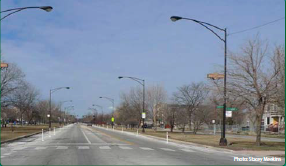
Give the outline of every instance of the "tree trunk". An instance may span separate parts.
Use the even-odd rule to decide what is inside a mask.
[[[257,133],[256,138],[256,145],[259,146],[261,145],[261,128],[262,116],[260,115],[258,115],[256,127],[256,135]]]

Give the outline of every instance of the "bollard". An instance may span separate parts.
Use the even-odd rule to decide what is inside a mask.
[[[122,128],[122,133],[123,131],[123,126]]]
[[[54,128],[54,136],[55,134],[55,126]]]
[[[216,124],[214,124],[214,136],[216,133]]]
[[[42,141],[44,141],[44,137],[43,130],[42,128]]]
[[[168,144],[168,132],[166,132],[166,140]]]
[[[135,136],[138,136],[138,128],[137,131],[137,135]]]
[[[49,130],[49,137],[51,137],[50,131],[50,127]]]
[[[108,125],[107,128],[108,130]]]

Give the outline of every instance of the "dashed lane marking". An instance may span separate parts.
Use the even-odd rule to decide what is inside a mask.
[[[89,146],[78,146],[78,149],[89,149]]]
[[[119,148],[128,150],[133,149],[131,147],[123,146],[119,146]]]
[[[140,149],[145,150],[154,150],[154,149],[146,147],[140,147]]]
[[[108,146],[101,146],[98,148],[103,149],[112,149]]]
[[[176,150],[165,148],[160,148],[161,150],[168,151],[174,151]]]
[[[196,152],[190,149],[181,149],[182,151],[189,152]]]
[[[36,147],[35,150],[42,150],[48,148],[46,147]]]
[[[28,148],[26,147],[16,147],[18,148],[13,148],[13,150],[22,150]]]
[[[68,149],[68,147],[66,146],[59,146],[55,149]]]

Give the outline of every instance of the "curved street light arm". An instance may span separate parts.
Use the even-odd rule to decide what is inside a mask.
[[[21,11],[25,9],[20,9],[18,10],[8,14],[0,19],[2,20],[1,21],[7,17],[13,14]],[[1,11],[1,13],[2,13],[2,12]]]
[[[46,11],[49,12],[53,9],[51,6],[41,6],[37,7],[27,7],[17,8],[5,10],[0,12],[1,13],[9,12],[10,11],[14,11],[1,18],[1,21],[7,17],[13,14],[21,11],[27,9],[41,9]]]
[[[144,86],[144,81],[145,80],[134,77],[120,76],[119,79],[124,78],[128,78],[133,80],[137,82],[143,86]]]
[[[220,39],[221,41],[226,42],[223,38],[221,38],[216,32],[207,26],[210,26],[217,29],[221,31],[224,31],[226,34],[226,29],[223,29],[209,23],[208,23],[201,21],[193,19],[188,18],[184,18],[182,17],[178,19],[183,19],[193,21],[201,25],[210,31]]]

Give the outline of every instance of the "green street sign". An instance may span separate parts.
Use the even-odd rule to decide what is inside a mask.
[[[111,121],[114,122],[114,117],[113,118],[112,116]]]
[[[223,106],[218,106],[215,108],[223,108]]]
[[[235,108],[227,108],[227,111],[237,111],[239,109]]]

